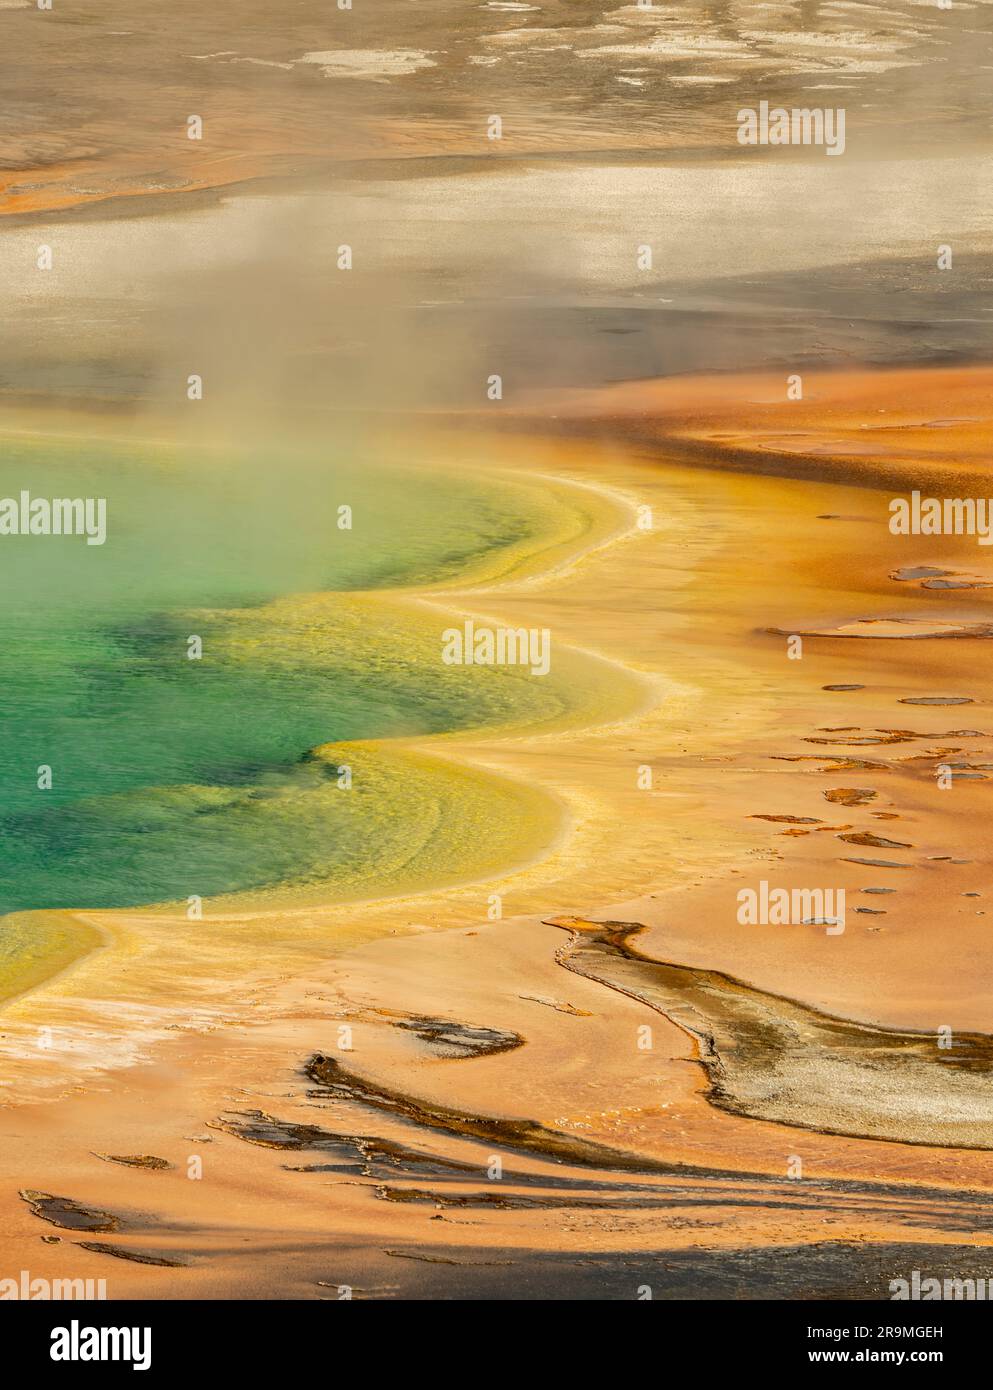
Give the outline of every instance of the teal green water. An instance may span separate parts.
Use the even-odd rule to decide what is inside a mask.
[[[586,520],[556,501],[537,509],[531,491],[347,459],[198,456],[161,448],[0,441],[0,495],[106,497],[109,535],[103,547],[76,538],[0,537],[0,909],[125,906],[337,878],[354,893],[394,879],[426,853],[424,828],[441,804],[400,756],[361,754],[351,790],[340,788],[337,758],[309,757],[315,745],[445,732],[560,716],[570,697],[562,678],[531,679],[520,671],[442,666],[438,634],[447,621],[355,592],[446,581],[483,561],[581,532]],[[432,829],[430,851],[444,872],[472,845],[440,853],[441,840],[453,837],[458,807],[448,798],[446,830]],[[486,825],[467,802],[466,828],[486,858]],[[187,637],[203,638],[203,660],[187,659]],[[336,525],[341,504],[353,508],[352,531]],[[40,765],[52,768],[52,788],[38,787]]]

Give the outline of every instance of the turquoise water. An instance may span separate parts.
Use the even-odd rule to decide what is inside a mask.
[[[443,581],[488,558],[583,525],[557,503],[541,515],[529,492],[354,460],[193,455],[153,446],[137,449],[50,441],[0,444],[0,495],[107,497],[109,535],[104,546],[88,546],[82,538],[0,537],[0,909],[124,906],[342,876],[355,891],[425,854],[424,837],[410,827],[432,799],[424,777],[398,760],[364,751],[351,790],[339,787],[338,759],[309,757],[315,745],[433,733],[559,715],[565,699],[561,686],[507,671],[444,667],[437,658],[443,615],[434,620],[355,592]],[[187,639],[193,633],[204,641],[203,660],[188,660]],[[351,532],[336,525],[341,504],[353,508]],[[40,765],[52,768],[52,788],[38,788]],[[331,595],[278,602],[282,595]]]

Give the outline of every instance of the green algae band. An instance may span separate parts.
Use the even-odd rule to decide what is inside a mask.
[[[516,667],[445,665],[440,635],[453,616],[429,591],[453,579],[487,581],[533,567],[542,553],[577,545],[593,524],[585,494],[524,483],[327,460],[188,457],[174,451],[0,441],[0,491],[107,498],[107,540],[99,548],[56,537],[5,537],[0,546],[0,714],[6,734],[0,784],[0,997],[26,987],[95,943],[91,934],[65,917],[40,931],[38,919],[8,915],[38,910],[126,907],[259,890],[352,901],[481,877],[524,861],[555,838],[560,810],[544,795],[443,758],[420,757],[400,740],[520,727],[557,729],[578,712],[608,710],[617,704],[617,679],[601,664],[564,651],[542,678]]]

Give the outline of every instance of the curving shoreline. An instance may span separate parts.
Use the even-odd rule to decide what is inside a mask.
[[[211,958],[216,973],[217,951],[204,952],[203,932],[212,928],[225,934],[227,951],[237,937],[240,947],[223,973],[231,977],[221,994],[236,993],[241,954],[258,938],[265,939],[265,961],[272,973],[319,958],[330,928],[339,950],[357,938],[341,918],[351,908],[371,921],[358,935],[376,934],[372,919],[386,904],[425,900],[440,892],[460,893],[528,873],[568,841],[571,815],[567,799],[480,760],[479,753],[522,737],[558,738],[590,725],[623,722],[653,706],[653,684],[617,663],[565,643],[557,643],[556,680],[567,699],[551,719],[525,710],[488,728],[454,730],[430,735],[317,746],[304,755],[309,765],[361,762],[365,783],[381,784],[376,814],[396,822],[413,813],[402,805],[392,808],[390,786],[395,781],[407,798],[422,794],[421,821],[432,803],[449,827],[420,830],[391,877],[378,870],[378,878],[277,885],[204,899],[203,920],[190,927],[183,905],[163,904],[137,908],[59,910],[64,929],[89,940],[52,957],[50,972],[33,960],[30,976],[7,972],[6,1001],[23,1028],[56,1001],[91,992],[111,1002],[114,973],[127,960],[130,986],[154,998],[167,956],[177,977]],[[374,625],[384,613],[399,632],[416,634],[425,655],[434,626],[477,609],[479,599],[523,592],[566,574],[585,558],[629,535],[630,505],[621,491],[547,475],[540,480],[484,465],[478,475],[525,497],[545,493],[570,521],[571,534],[538,533],[532,543],[478,558],[458,579],[360,593],[310,595],[274,600],[260,609],[230,615],[235,624],[281,623],[281,613],[309,628],[347,603]],[[47,914],[24,912],[18,917],[29,938]],[[136,1029],[137,1055],[162,1029]],[[445,849],[445,834],[454,848],[466,844],[465,858],[458,864]],[[146,985],[135,979],[135,966],[144,960],[151,964]],[[182,1017],[181,992],[167,1012]],[[315,908],[322,914],[318,928],[311,922]]]

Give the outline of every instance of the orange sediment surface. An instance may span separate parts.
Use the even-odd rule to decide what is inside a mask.
[[[794,463],[798,474],[820,473],[820,463],[842,462],[861,466],[867,479],[915,473],[920,476],[945,471],[985,473],[993,414],[993,369],[982,364],[957,367],[798,373],[767,373],[673,378],[627,382],[601,389],[545,398],[534,407],[537,414],[552,408],[562,421],[613,424],[641,440],[705,446],[712,456],[769,465],[776,459]]]
[[[126,162],[116,162],[112,168],[96,160],[76,159],[66,163],[22,169],[0,180],[0,216],[31,216],[61,211],[116,199],[149,198],[221,188],[277,172],[281,156],[277,149],[266,155],[263,151],[241,152],[234,149],[195,160],[159,156],[157,173],[150,178],[147,161],[136,161],[130,168]]]

